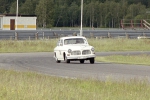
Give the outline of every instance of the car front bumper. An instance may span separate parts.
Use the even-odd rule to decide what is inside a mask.
[[[97,56],[95,54],[92,54],[88,55],[73,55],[67,56],[67,59],[72,60],[79,60],[83,59],[87,60],[91,58],[95,58]]]

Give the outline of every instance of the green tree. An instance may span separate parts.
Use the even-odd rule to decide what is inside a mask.
[[[54,21],[53,17],[54,13],[54,4],[53,0],[47,0],[47,8],[46,12],[47,14],[46,18],[47,26],[46,24],[47,28],[53,27],[51,26],[54,26]]]
[[[106,8],[104,3],[100,3],[99,6],[100,13],[99,11],[100,18],[99,16],[100,22],[100,27],[104,27],[105,25],[105,19],[104,21],[105,17],[105,12],[106,14],[105,9]]]
[[[94,21],[94,27],[99,27],[100,25],[100,16],[101,18],[100,13],[101,13],[99,5],[100,4],[99,1],[96,1],[94,5],[95,12]]]
[[[0,0],[0,13],[4,13],[6,11],[5,7],[4,3],[5,5],[5,0]]]
[[[53,15],[52,17],[53,13],[53,8],[52,10],[53,6],[53,1],[51,0],[40,0],[38,5],[36,7],[36,14],[38,18],[37,19],[37,23],[39,27],[43,27],[44,28],[53,26]]]
[[[55,12],[54,14],[55,24],[53,24],[57,27],[61,27],[68,26],[70,25],[67,23],[71,22],[67,19],[69,19],[68,14],[68,6],[65,4],[64,3],[62,4],[59,3],[59,5],[55,5],[55,9],[54,13]]]
[[[69,8],[67,9],[69,9],[68,12],[69,17],[70,21],[70,26],[73,27],[76,25],[78,20],[77,20],[79,17],[79,9],[77,8],[79,8],[77,4],[74,2],[73,2]]]
[[[38,18],[37,19],[37,23],[39,27],[41,27],[45,28],[46,26],[46,11],[47,9],[46,4],[47,6],[46,0],[40,0],[39,3],[36,8],[36,14]]]
[[[88,27],[119,27],[120,25],[120,20],[124,19],[128,20],[133,19],[135,20],[141,18],[150,19],[150,15],[145,11],[150,11],[150,0],[84,0],[83,22],[83,26]],[[80,25],[81,5],[81,0],[18,0],[19,2],[19,14],[29,14],[29,15],[33,14],[37,15],[37,26],[42,27],[70,27],[78,26]],[[16,0],[0,0],[0,13],[6,13],[15,14],[16,12]]]
[[[28,14],[29,15],[34,14],[34,10],[32,2],[32,0],[26,0],[25,3],[24,2],[20,8],[20,13],[23,14]]]
[[[87,23],[85,25],[90,27],[90,28],[94,27],[94,15],[95,11],[94,4],[93,2],[90,3],[85,5],[84,8],[84,13],[83,11],[84,15],[83,13],[84,17],[85,18],[83,18],[85,23]]]
[[[16,6],[17,2],[16,0],[15,2],[13,2],[10,8],[10,12],[8,13],[12,14],[16,14],[16,10],[17,4]]]

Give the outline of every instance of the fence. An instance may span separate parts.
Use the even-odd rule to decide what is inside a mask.
[[[10,40],[36,40],[45,39],[60,38],[60,37],[72,35],[75,36],[79,35],[79,33],[77,32],[66,31],[66,32],[61,31],[55,32],[50,32],[46,31],[40,32],[28,32],[24,31],[20,32],[16,32],[12,31],[14,32],[4,32],[6,33],[0,32],[0,39],[3,40],[1,39]],[[109,38],[122,38],[133,39],[137,39],[139,37],[148,37],[149,39],[150,35],[150,32],[148,31],[143,32],[141,31],[117,31],[119,30],[111,31],[103,31],[99,30],[101,31],[91,31],[93,32],[88,31],[84,31],[83,37],[84,36],[88,38],[94,38],[98,39]]]

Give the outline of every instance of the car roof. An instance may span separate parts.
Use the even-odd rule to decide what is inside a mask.
[[[65,36],[67,37],[62,37],[59,39],[63,39],[76,38],[84,38],[85,40],[85,37],[81,36]]]

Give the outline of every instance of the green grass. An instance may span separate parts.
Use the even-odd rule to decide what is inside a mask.
[[[150,40],[145,40],[129,39],[88,39],[90,45],[94,46],[96,52],[107,51],[105,52],[112,51],[149,51],[150,49]],[[13,52],[53,52],[54,47],[56,46],[57,42],[58,39],[51,39],[47,40],[28,40],[22,41],[6,40],[0,40],[0,52],[6,52],[4,53]]]
[[[149,82],[145,79],[142,80],[134,79],[127,81],[124,80],[116,81],[109,79],[108,79],[104,81],[100,81],[92,79],[80,80],[82,79],[70,79],[55,77],[28,72],[18,72],[6,70],[1,69],[0,72],[0,100],[150,100],[150,86]],[[105,52],[112,51],[149,51],[150,49],[150,40],[142,40],[114,39],[103,39],[99,40],[93,39],[88,39],[89,43],[90,44],[95,47],[96,52],[107,51]],[[19,52],[53,52],[53,50],[56,45],[58,39],[52,39],[48,40],[43,40],[27,41],[29,40],[23,41],[1,40],[0,43],[0,52],[2,53]],[[150,56],[148,55],[125,56],[117,55],[111,55],[113,56],[100,57],[96,57],[96,60],[100,61],[104,61],[122,63],[138,64],[149,65],[150,61],[149,62]]]
[[[4,70],[0,70],[0,80],[1,78],[0,85],[0,100],[149,100],[150,98],[150,94],[149,96],[150,90],[150,84],[145,80],[141,81],[136,79],[131,80],[127,82],[123,81],[117,82],[110,80],[112,79],[108,79],[105,81],[101,81],[89,79],[89,80],[74,79],[70,79],[54,77],[28,72],[19,72]]]
[[[144,40],[140,39],[142,40],[134,39],[89,39],[89,44],[93,45],[95,48],[96,52],[106,51],[104,52],[111,51],[148,51],[150,50],[150,46],[149,43],[150,45],[150,40],[146,39]]]
[[[141,55],[130,55],[126,56],[120,55],[113,55],[109,56],[97,57],[96,58],[97,61],[108,62],[120,63],[125,64],[133,64],[146,65],[150,65],[150,55],[143,54]]]
[[[58,39],[51,39],[49,40],[37,40],[33,41],[35,40],[31,41],[27,40],[22,41],[21,39],[21,41],[5,40],[1,40],[0,43],[0,52],[2,53],[6,53],[21,52],[52,52],[55,46],[56,46],[57,40]]]

